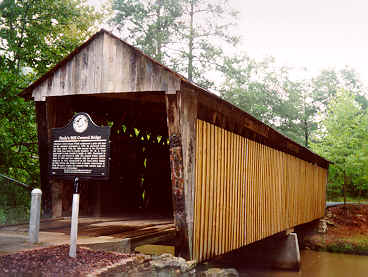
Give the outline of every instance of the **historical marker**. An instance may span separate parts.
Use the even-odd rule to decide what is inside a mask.
[[[77,113],[73,118],[64,128],[53,128],[51,131],[51,148],[49,154],[49,175],[57,177],[68,178],[74,178],[74,189],[72,207],[72,214],[70,238],[70,244],[69,257],[76,258],[77,239],[78,227],[79,201],[80,197],[78,189],[79,182],[79,178],[108,178],[109,174],[110,134],[110,127],[100,127],[95,124],[87,113]]]
[[[110,127],[100,127],[95,124],[87,113],[78,113],[73,118],[64,128],[53,128],[51,134],[51,149],[49,159],[49,175],[62,177],[76,177],[76,176],[89,178],[93,177],[108,178],[109,173],[110,131]]]

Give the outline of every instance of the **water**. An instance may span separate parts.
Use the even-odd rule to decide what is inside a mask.
[[[327,276],[340,277],[352,276],[356,277],[363,276],[368,276],[368,256],[363,256],[353,255],[322,252],[317,252],[309,250],[301,251],[301,270],[298,272],[273,270],[271,269],[249,268],[249,266],[245,267],[241,264],[228,264],[227,266],[236,268],[241,276],[268,277],[310,277]],[[209,266],[216,266],[214,263]]]
[[[195,276],[201,276],[201,272],[208,270],[210,268],[236,268],[241,276],[248,277],[320,277],[330,276],[335,277],[352,277],[368,276],[368,256],[363,256],[323,252],[319,252],[308,250],[303,250],[301,253],[301,270],[297,272],[281,270],[277,270],[264,268],[252,268],[248,263],[246,266],[244,261],[226,258],[200,265],[196,268],[196,272]],[[175,273],[175,270],[168,269],[158,272],[149,272],[141,273],[136,276],[142,276],[146,277],[151,276],[168,276],[172,277],[180,276]],[[166,252],[172,249],[167,248],[163,249],[157,249]],[[151,247],[144,250],[147,250],[153,251]],[[192,276],[194,275],[189,274],[183,276]],[[155,253],[151,252],[151,254],[162,254],[160,253]],[[116,275],[119,276],[126,276],[124,275]]]

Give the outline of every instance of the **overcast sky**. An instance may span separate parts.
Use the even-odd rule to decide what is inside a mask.
[[[267,56],[274,56],[278,64],[293,67],[297,69],[305,67],[313,74],[317,74],[321,69],[330,68],[340,69],[347,65],[355,69],[363,81],[368,85],[368,0],[234,0],[229,0],[234,9],[240,11],[239,22],[239,32],[243,38],[238,50],[247,52],[253,58],[261,59]],[[88,0],[92,2],[97,3],[105,0]]]
[[[356,0],[282,0],[275,1],[269,0],[254,0],[250,1],[238,0],[230,0],[233,4],[234,8],[240,11],[239,29],[243,38],[241,48],[252,57],[259,58],[273,55],[280,64],[296,67],[306,67],[314,74],[324,68],[334,68],[338,69],[348,65],[356,69],[367,85],[368,78],[368,1]]]

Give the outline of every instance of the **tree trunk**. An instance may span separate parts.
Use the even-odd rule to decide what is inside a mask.
[[[305,130],[304,128],[305,138],[305,147],[309,148],[308,147],[309,143],[309,139],[308,124],[306,120],[304,122],[304,126]]]
[[[158,62],[162,63],[162,46],[161,21],[161,11],[162,5],[161,0],[158,0],[157,2],[156,17],[157,15],[156,26],[156,52],[155,50],[156,57],[155,57]]]
[[[192,0],[190,4],[191,4],[190,19],[190,29],[189,42],[189,46],[188,65],[188,80],[191,81],[192,81],[193,77],[193,48],[194,32],[193,27],[194,9],[194,1]]]
[[[346,208],[346,187],[347,177],[345,171],[344,173],[344,177],[343,188],[344,202],[344,208]]]

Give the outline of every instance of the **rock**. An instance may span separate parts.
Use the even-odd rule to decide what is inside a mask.
[[[322,218],[319,222],[318,227],[318,233],[322,233],[322,234],[326,233],[328,228],[327,225],[327,221],[323,219]]]
[[[161,270],[167,267],[168,267],[167,263],[163,262],[164,261],[155,260],[153,261],[151,261],[151,265],[154,269],[159,270]]]
[[[227,268],[229,269],[225,269],[225,270],[226,275],[224,276],[234,277],[239,276],[239,274],[237,270],[233,268]]]
[[[221,268],[211,268],[206,271],[200,273],[200,276],[203,277],[235,277],[239,276],[239,274],[236,269],[232,268],[223,269]]]
[[[184,272],[188,272],[192,270],[196,267],[197,263],[195,260],[190,260],[192,261],[188,261],[187,260],[186,265],[183,269],[182,267],[181,270],[184,274]]]

